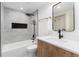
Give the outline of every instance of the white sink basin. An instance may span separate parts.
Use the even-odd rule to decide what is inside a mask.
[[[52,41],[51,42],[63,44],[67,43],[68,41],[64,39],[59,39],[56,37],[49,37],[45,39]]]
[[[52,42],[58,43],[63,45],[67,43],[67,41],[59,39],[55,40]]]
[[[46,39],[44,40],[51,42],[51,43],[55,43],[60,45],[64,45],[68,43],[69,41],[68,40],[63,38],[59,39],[58,37],[48,36],[47,36],[43,38]]]

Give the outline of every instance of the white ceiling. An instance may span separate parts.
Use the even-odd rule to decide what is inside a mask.
[[[48,2],[3,2],[2,5],[3,3],[4,7],[11,8],[12,9],[21,11],[27,13],[32,13],[38,9],[48,4]],[[23,10],[20,9],[23,8]]]

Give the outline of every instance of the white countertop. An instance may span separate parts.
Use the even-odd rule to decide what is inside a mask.
[[[65,39],[63,38],[64,39],[59,39],[56,37],[48,36],[45,36],[41,37],[37,37],[37,39],[44,41],[51,44],[64,49],[65,50],[72,52],[78,55],[79,55],[79,42],[77,41]]]

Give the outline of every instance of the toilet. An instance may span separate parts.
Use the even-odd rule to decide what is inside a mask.
[[[27,52],[27,56],[30,57],[34,57],[36,54],[37,45],[31,45],[26,48]]]

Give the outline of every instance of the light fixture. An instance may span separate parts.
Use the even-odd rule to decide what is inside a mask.
[[[49,2],[49,5],[52,6],[58,3],[59,2],[51,2],[53,1]]]
[[[53,3],[54,2],[49,2],[50,7]]]
[[[22,10],[23,10],[23,8],[19,8]]]
[[[57,8],[60,8],[62,6],[57,6]]]

